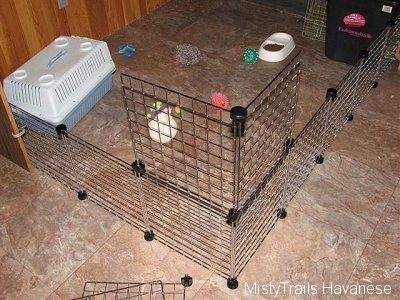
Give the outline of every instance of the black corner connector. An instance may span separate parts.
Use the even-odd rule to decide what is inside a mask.
[[[227,219],[227,224],[232,225],[235,227],[237,223],[241,216],[241,211],[236,209],[237,208],[231,208],[228,213],[226,217]]]
[[[366,50],[362,50],[359,52],[358,59],[362,59],[366,60],[368,58],[369,54],[370,53]]]
[[[327,101],[331,100],[329,101],[334,101],[337,95],[337,90],[334,88],[328,88],[327,91],[326,95],[326,99]]]
[[[144,238],[146,241],[150,241],[154,240],[155,235],[154,234],[152,230],[148,230],[150,231],[145,231],[144,234]]]
[[[185,287],[190,287],[193,283],[193,278],[187,274],[185,274],[185,276],[181,278],[181,284]]]
[[[230,109],[230,117],[232,120],[232,128],[233,132],[239,133],[240,131],[240,136],[244,135],[245,128],[245,124],[247,117],[247,109],[243,107],[239,106],[236,106]]]
[[[230,289],[236,289],[238,286],[238,281],[236,277],[231,278],[230,276],[227,280],[227,287]]]
[[[351,113],[348,113],[346,116],[346,121],[350,122],[353,121],[354,117],[355,116]]]
[[[324,156],[323,155],[320,155],[316,156],[316,163],[318,164],[322,164],[324,161]]]
[[[145,165],[143,161],[139,159],[137,160],[136,160],[131,164],[132,170],[135,175],[139,177],[143,176],[146,172]]]
[[[288,154],[290,149],[294,146],[295,142],[295,139],[291,138],[289,138],[285,141],[284,146],[284,150],[285,154]]]
[[[85,190],[80,190],[82,191],[78,191],[78,198],[79,200],[83,200],[87,199],[87,194]]]
[[[277,209],[276,214],[277,212],[277,216],[279,219],[283,219],[286,218],[287,214],[286,210],[282,208],[278,208],[280,209]]]
[[[64,135],[67,136],[67,126],[64,124],[61,124],[57,125],[55,129],[56,129],[56,132],[59,139],[63,139],[62,138]]]

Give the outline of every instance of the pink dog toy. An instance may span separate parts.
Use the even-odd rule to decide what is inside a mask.
[[[215,106],[222,108],[227,109],[229,105],[229,101],[227,96],[222,93],[216,92],[211,94],[211,103]]]

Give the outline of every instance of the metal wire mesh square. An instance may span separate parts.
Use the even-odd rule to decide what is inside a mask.
[[[309,0],[307,6],[304,22],[302,34],[305,37],[310,38],[314,40],[319,40],[324,41],[326,32],[326,0]]]
[[[151,282],[139,283],[113,282],[86,282],[82,296],[73,300],[142,300],[172,300],[185,299],[185,287],[179,283],[164,283],[160,280]]]

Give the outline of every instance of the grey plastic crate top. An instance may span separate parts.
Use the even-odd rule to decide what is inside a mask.
[[[4,90],[9,102],[33,115],[54,125],[65,124],[70,130],[111,88],[112,74],[115,70],[115,66],[106,43],[102,41],[79,37],[60,36],[11,74],[4,79]]]

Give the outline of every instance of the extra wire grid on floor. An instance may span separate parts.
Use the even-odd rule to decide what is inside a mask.
[[[141,283],[117,282],[102,282],[90,281],[85,283],[83,292],[81,297],[71,299],[74,300],[148,300],[185,300],[186,292],[186,288],[192,284],[191,277],[186,276],[182,278],[181,283],[165,283],[159,280]]]
[[[308,3],[304,21],[304,24],[302,34],[305,37],[315,40],[319,40],[323,41],[325,40],[326,26],[326,0],[309,0]]]

